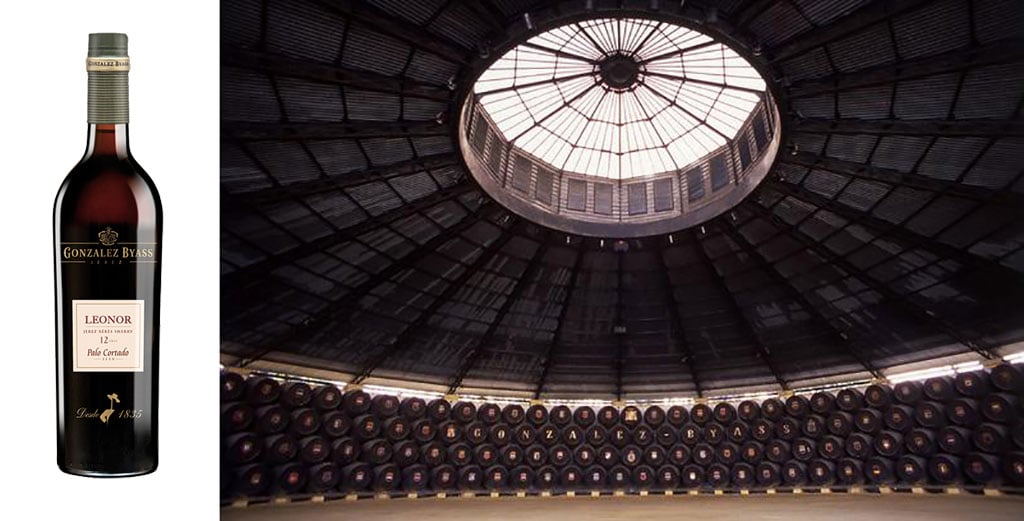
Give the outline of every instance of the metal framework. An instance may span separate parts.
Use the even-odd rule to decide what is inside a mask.
[[[460,183],[386,212],[359,222],[336,232],[308,242],[304,242],[284,252],[270,256],[260,261],[236,270],[222,277],[222,286],[236,286],[257,280],[262,276],[282,266],[353,239],[360,234],[373,230],[385,224],[419,213],[428,208],[459,197],[476,190],[471,184]],[[230,194],[222,194],[222,212],[229,214],[244,209]]]
[[[773,233],[760,242],[769,242],[779,237],[788,237],[788,228],[799,229],[816,216],[819,209],[815,207],[815,211],[810,211],[785,228],[775,228]],[[780,197],[768,204],[749,202],[739,208],[748,208],[752,205],[757,205],[750,210],[759,216],[762,204],[771,214],[786,198]],[[939,265],[947,259],[943,257],[936,257],[933,261],[923,264],[904,273],[901,277],[911,277],[918,273],[923,273],[931,267]],[[818,238],[818,243],[827,244],[846,230],[849,226],[837,226],[831,231]],[[881,239],[885,235],[878,235],[874,239],[865,241],[844,254],[848,257],[857,255],[865,249],[871,247],[875,239]],[[887,257],[883,256],[860,268],[860,273],[866,273],[894,258]],[[803,249],[797,249],[776,259],[775,263],[782,263],[805,252]],[[934,284],[939,284],[947,282],[958,275],[958,271],[952,271],[947,275],[936,279]],[[975,243],[1014,225],[1010,223],[978,238]],[[821,283],[817,288],[824,287],[828,283]],[[810,291],[816,288],[805,288],[804,291]],[[939,230],[935,235],[940,235],[944,230]],[[964,249],[970,250],[971,245],[967,245]],[[876,206],[883,200],[879,199]],[[872,207],[866,211],[871,212]],[[908,298],[908,295],[900,298]],[[881,327],[888,329],[885,325]],[[957,221],[953,221],[949,226]],[[1010,254],[1006,253],[1003,257]]]
[[[526,226],[526,221],[517,220],[497,238],[484,248],[481,253],[470,266],[466,267],[462,273],[446,287],[442,294],[435,298],[427,308],[418,315],[417,319],[400,332],[391,345],[385,347],[356,373],[350,383],[359,384],[365,380],[381,365],[391,357],[407,349],[413,338],[441,306],[449,302],[454,293],[461,289],[468,279],[474,275],[488,262],[521,230]]]
[[[623,396],[623,375],[625,363],[625,347],[624,332],[617,331],[613,329],[613,334],[615,338],[616,349],[615,354],[615,392],[617,400],[622,400]],[[613,327],[627,327],[624,321],[623,310],[623,260],[624,252],[619,252],[616,256],[616,284],[615,323]]]
[[[788,227],[788,236],[794,238],[822,259],[838,267],[847,273],[856,277],[873,290],[883,295],[887,302],[895,304],[908,315],[919,321],[931,324],[935,329],[943,333],[986,359],[991,359],[995,356],[990,352],[989,347],[980,345],[979,341],[966,339],[961,333],[955,330],[933,313],[923,309],[907,301],[905,297],[898,294],[885,284],[878,281],[810,237],[798,228]],[[778,227],[786,226],[774,213],[757,204],[749,204],[744,207],[752,209],[772,224]]]
[[[582,239],[577,250],[577,255],[571,270],[565,297],[560,308],[555,330],[552,336],[552,340],[547,347],[541,359],[541,369],[534,393],[534,399],[539,399],[544,390],[557,346],[561,344],[564,324],[568,309],[571,303],[574,291],[577,286],[578,276],[580,272],[585,251],[584,243]]]
[[[900,81],[956,71],[993,64],[1014,62],[1024,56],[1024,41],[1017,39],[1008,39],[1001,42],[968,48],[960,51],[901,61],[896,65],[882,65],[852,72],[837,73],[823,78],[803,80],[795,83],[788,89],[790,100],[854,89],[894,83]]]
[[[517,279],[513,288],[498,311],[496,317],[490,324],[485,332],[465,356],[461,365],[449,381],[448,394],[454,394],[461,386],[463,381],[473,368],[486,348],[490,345],[498,328],[514,303],[518,301],[523,292],[532,282],[542,265],[540,261],[546,253],[549,246],[547,240],[552,233],[548,231],[541,234],[538,246],[523,272]]]
[[[239,361],[239,366],[243,367],[265,356],[284,343],[301,344],[316,334],[323,327],[332,321],[343,319],[359,308],[359,302],[375,288],[404,270],[415,268],[418,261],[447,243],[459,237],[461,233],[479,222],[480,214],[488,210],[492,213],[495,207],[491,205],[483,205],[476,214],[469,213],[453,226],[440,232],[431,239],[403,256],[395,260],[386,268],[375,274],[354,288],[341,299],[335,301],[307,320],[298,328],[287,331],[261,345],[256,354]],[[226,294],[234,288],[225,287],[222,291]],[[239,293],[240,298],[246,296]]]
[[[930,0],[874,0],[869,4],[855,10],[824,28],[809,32],[790,41],[785,44],[770,50],[771,61],[775,63],[786,60],[815,48],[845,37],[873,24],[888,20],[910,10],[927,3]]]
[[[926,119],[922,120],[878,119],[869,120],[848,118],[842,119],[808,118],[795,120],[790,127],[795,132],[819,134],[868,134],[884,136],[893,135],[951,137],[978,136],[993,137],[1016,136],[1024,135],[1024,122],[1017,120],[1008,121],[981,119],[971,120]]]
[[[694,357],[688,344],[679,311],[679,303],[675,296],[675,291],[669,274],[670,270],[665,258],[666,247],[663,243],[656,255],[659,259],[662,288],[664,292],[664,297],[670,308],[667,312],[670,322],[670,334],[676,348],[681,354],[684,362],[688,369],[695,388],[697,398],[703,397],[703,391],[696,368]]]
[[[736,9],[736,14],[733,18],[735,19],[735,25],[737,29],[744,30],[748,27],[750,23],[778,2],[780,0],[745,0],[743,4]]]
[[[502,11],[490,0],[455,0],[461,5],[471,10],[482,20],[489,25],[492,31],[499,33],[504,33],[506,28],[506,20],[499,13]]]
[[[518,149],[541,160],[557,170],[621,180],[682,168],[732,140],[765,94],[766,84],[755,69],[731,48],[698,31],[669,23],[639,18],[619,17],[581,21],[551,28],[509,50],[483,72],[473,87],[473,97],[508,142]]]
[[[456,63],[467,63],[468,50],[459,44],[436,34],[426,31],[420,26],[391,15],[377,7],[360,2],[355,2],[348,0],[314,0],[328,10],[345,16],[350,19],[367,25],[378,31],[408,43],[415,47],[439,56]]]
[[[457,154],[449,152],[427,156],[419,157],[384,165],[374,166],[361,170],[333,176],[319,178],[278,186],[274,186],[252,191],[232,193],[232,198],[250,205],[262,205],[292,199],[299,199],[314,195],[333,192],[375,182],[381,182],[432,170],[461,165]]]
[[[222,139],[245,141],[272,140],[277,141],[347,138],[423,137],[448,135],[452,128],[448,124],[435,121],[396,121],[348,120],[343,122],[300,122],[292,123],[274,122],[268,123],[260,122],[222,121],[221,130]]]
[[[1024,59],[1024,40],[983,1],[878,0],[818,5],[790,0],[620,2],[457,0],[418,4],[361,0],[315,0],[302,4],[246,2],[227,10],[226,22],[245,24],[226,37],[220,51],[226,77],[221,139],[240,162],[226,165],[222,183],[222,350],[244,367],[259,359],[344,372],[354,383],[395,376],[451,393],[478,388],[514,394],[526,387],[533,397],[660,398],[666,393],[729,393],[871,374],[939,352],[986,356],[1024,338],[1020,321],[1024,292],[1019,235],[1024,201],[1014,145],[1023,135],[1021,88],[999,72]],[[540,204],[565,204],[564,178],[548,177],[547,165],[591,165],[559,155],[597,152],[670,166],[674,208],[694,208],[725,193],[709,189],[711,165],[700,156],[705,192],[699,201],[687,201],[688,182],[668,146],[692,127],[708,129],[704,139],[729,141],[730,127],[708,115],[706,107],[763,91],[698,68],[698,56],[721,67],[720,42],[725,42],[767,77],[782,110],[780,119],[793,147],[779,152],[773,175],[730,212],[702,222],[700,232],[669,227],[631,238],[629,252],[609,252],[607,242],[624,236],[601,229],[569,237],[514,216],[473,177],[463,140],[472,138],[488,174]],[[484,133],[471,134],[463,100],[477,95],[471,82],[501,62],[514,67],[478,94],[507,103]],[[640,57],[614,57],[613,32],[602,33],[596,20],[641,19],[645,30],[622,38]],[[664,185],[644,176],[647,212],[634,215],[639,220],[665,216]],[[551,157],[516,155],[494,122],[525,120],[506,137],[551,151]],[[756,144],[755,162],[766,141],[746,124],[738,131],[747,141],[729,142],[735,163]],[[708,39],[672,40],[678,45],[659,47],[659,29],[700,26]],[[336,156],[352,150],[314,145],[329,138],[350,142],[366,163]],[[645,129],[644,141],[600,141],[628,127]],[[612,192],[612,211],[630,212],[628,192]],[[612,95],[634,105],[621,113],[602,113]],[[702,341],[699,312],[721,321]],[[586,186],[586,212],[597,212],[596,187]],[[799,363],[814,350],[836,366]],[[854,40],[878,45],[879,54],[851,49]],[[836,150],[845,146],[867,154],[845,161]],[[572,29],[559,40],[541,36],[561,25]],[[339,24],[331,35],[319,30],[316,17]],[[419,157],[387,157],[393,143]],[[701,296],[690,298],[677,276],[693,282]],[[338,95],[314,96],[290,85],[313,87]],[[721,350],[735,352],[738,363],[713,359]],[[291,109],[314,115],[313,121],[295,121]],[[754,302],[774,307],[762,321]],[[284,141],[282,157],[271,157],[274,141]],[[791,330],[775,326],[790,317],[800,322]],[[417,367],[418,348],[434,367]],[[310,162],[292,166],[285,158],[290,153]],[[537,199],[542,178],[552,197]],[[869,97],[857,90],[875,87],[885,94]],[[512,49],[521,54],[510,63],[499,60]],[[593,343],[578,351],[576,334]],[[555,151],[561,134],[570,152]]]
[[[928,250],[941,257],[950,258],[967,265],[996,272],[1010,279],[1020,279],[1023,275],[989,258],[979,256],[959,248],[940,242],[936,238],[920,235],[898,224],[892,223],[846,205],[834,199],[830,199],[806,189],[802,186],[780,181],[768,181],[764,186],[783,194],[832,212],[849,221],[863,225],[875,231],[881,236],[890,236],[902,242]]]
[[[221,51],[221,66],[229,66],[260,71],[277,76],[290,77],[357,88],[364,90],[389,93],[408,97],[429,99],[448,103],[452,98],[452,92],[445,87],[403,78],[393,77],[369,71],[296,59],[291,57],[264,52],[224,46]]]
[[[854,178],[883,182],[892,185],[900,185],[932,192],[949,194],[980,202],[1003,205],[1020,212],[1024,212],[1024,194],[1014,192],[993,190],[988,188],[932,178],[913,173],[906,173],[896,170],[804,152],[779,156],[781,162],[811,168],[818,168]]]
[[[849,355],[876,379],[882,379],[883,377],[878,368],[860,353],[861,346],[853,342],[848,332],[844,331],[823,316],[816,306],[808,300],[804,294],[792,285],[791,281],[783,276],[760,252],[739,230],[735,222],[727,219],[722,219],[729,224],[719,226],[725,234],[733,240],[756,263],[763,273],[767,274],[777,284],[812,317],[814,321],[827,327],[836,343],[844,347]]]
[[[716,268],[712,260],[708,255],[704,248],[697,231],[693,230],[691,235],[697,253],[705,267],[717,284],[721,292],[725,295],[725,299],[730,310],[736,318],[741,329],[755,348],[779,386],[784,391],[790,389],[788,384],[773,361],[771,354],[765,346],[760,336],[740,306],[725,280]]]

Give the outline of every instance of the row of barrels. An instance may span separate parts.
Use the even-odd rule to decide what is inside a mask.
[[[263,438],[253,433],[239,433],[227,438],[222,455],[228,464],[240,465],[261,461],[276,464],[296,461],[310,465],[329,461],[343,466],[360,460],[374,465],[392,461],[403,468],[421,462],[434,466],[448,462],[461,466],[473,464],[486,465],[500,462],[508,466],[523,464],[539,467],[549,463],[561,467],[575,463],[584,466],[594,462],[609,466],[621,461],[634,465],[643,462],[654,465],[669,461],[681,466],[691,460],[703,466],[717,461],[728,465],[741,460],[754,464],[766,459],[778,463],[792,459],[805,462],[815,457],[833,461],[848,457],[864,460],[872,456],[897,458],[905,454],[925,458],[943,454],[960,457],[975,452],[995,457],[1024,448],[1017,440],[1012,446],[997,431],[969,430],[948,426],[937,432],[917,428],[906,435],[893,431],[883,431],[876,436],[854,433],[845,438],[831,435],[818,439],[799,437],[791,441],[776,438],[765,442],[750,440],[738,444],[729,441],[713,444],[705,441],[692,445],[679,443],[669,446],[628,444],[621,447],[613,444],[572,446],[565,444],[547,446],[537,443],[530,446],[457,443],[449,446],[437,441],[422,443],[410,440],[393,443],[381,438],[361,442],[347,436],[330,441],[319,435],[298,439],[286,433]]]
[[[697,464],[652,466],[645,464],[634,466],[616,465],[609,468],[601,465],[556,467],[551,464],[536,468],[526,465],[513,467],[497,464],[486,467],[474,464],[460,467],[448,464],[431,467],[425,464],[417,464],[402,468],[392,462],[375,465],[358,462],[341,467],[333,463],[323,463],[311,466],[289,463],[271,468],[260,464],[248,465],[235,470],[235,491],[244,497],[271,494],[388,492],[457,491],[630,490],[739,489],[783,487],[819,487],[866,485],[882,486],[901,485],[951,485],[963,483],[965,477],[970,484],[991,485],[1002,474],[1015,477],[1014,486],[1024,485],[1024,452],[1009,453],[1002,463],[991,455],[972,453],[963,458],[942,454],[926,459],[908,454],[895,460],[876,456],[863,460],[844,458],[838,461],[815,459],[805,462],[790,460],[783,463],[764,461],[757,464],[738,462],[731,465],[716,462],[704,467]]]
[[[502,423],[513,425],[524,423],[539,426],[549,422],[561,426],[572,424],[583,426],[598,424],[607,428],[620,424],[629,428],[644,424],[655,428],[665,423],[677,426],[690,422],[700,425],[713,421],[729,423],[737,419],[748,422],[763,419],[776,421],[784,417],[801,418],[811,414],[826,415],[834,411],[855,413],[864,408],[886,410],[894,405],[915,406],[923,402],[939,408],[952,407],[964,411],[981,411],[988,420],[1004,422],[1014,419],[1019,410],[1019,396],[1024,378],[1016,367],[1006,364],[995,367],[989,374],[978,372],[959,373],[954,377],[934,377],[923,382],[909,381],[890,386],[882,384],[869,385],[865,390],[844,389],[835,394],[823,391],[809,396],[793,395],[783,400],[771,397],[759,404],[751,400],[742,401],[736,406],[726,401],[713,406],[699,402],[688,409],[680,404],[665,408],[655,405],[644,408],[606,406],[596,411],[587,405],[573,409],[563,404],[549,408],[542,404],[535,404],[526,408],[515,402],[502,407],[493,403],[478,405],[468,400],[452,404],[441,398],[429,402],[417,397],[400,398],[385,394],[372,396],[361,390],[342,393],[337,387],[328,384],[315,387],[301,381],[279,383],[275,378],[256,376],[246,379],[234,372],[222,372],[221,403],[236,402],[265,411],[300,410],[327,414],[339,410],[350,417],[370,415],[381,421],[393,417],[402,417],[411,420],[426,418],[438,422],[450,419],[463,423],[479,421],[489,424]],[[976,416],[961,418],[968,426],[975,421]]]
[[[450,445],[464,441],[476,445],[490,443],[500,446],[515,444],[525,448],[535,443],[552,446],[562,443],[574,447],[587,443],[596,446],[607,442],[620,448],[629,444],[670,446],[680,442],[692,446],[703,441],[715,445],[726,441],[741,443],[750,440],[765,442],[775,438],[787,441],[802,437],[818,440],[830,436],[846,437],[856,433],[873,436],[885,432],[890,436],[911,437],[916,447],[923,444],[920,438],[932,438],[935,431],[939,440],[957,438],[971,440],[978,449],[987,452],[999,452],[1013,443],[1024,448],[1024,423],[978,410],[975,404],[957,404],[944,407],[937,403],[924,402],[914,407],[895,405],[885,410],[863,409],[854,414],[836,410],[827,416],[812,414],[802,418],[784,417],[776,421],[760,418],[751,422],[739,420],[724,424],[714,421],[703,424],[689,423],[678,426],[664,424],[655,428],[642,424],[632,428],[619,424],[611,427],[545,424],[538,426],[528,425],[490,424],[479,421],[461,424],[450,419],[437,423],[429,419],[411,420],[396,416],[382,421],[372,415],[363,415],[352,418],[337,410],[322,416],[308,409],[299,409],[290,413],[271,408],[250,413],[242,404],[229,404],[224,409],[224,432],[227,439],[239,439],[239,434],[252,433],[267,436],[288,434],[299,439],[317,435],[332,439],[348,436],[359,442],[382,438],[393,443],[411,439],[421,443],[437,441]]]
[[[577,407],[457,402],[367,394],[359,389],[343,393],[337,387],[226,372],[222,374],[222,494],[243,495],[378,491],[622,488],[652,489],[846,485],[857,483],[958,483],[1024,485],[1024,429],[1020,372],[1007,364],[987,373],[965,373],[949,378],[885,385],[769,400],[667,407]]]

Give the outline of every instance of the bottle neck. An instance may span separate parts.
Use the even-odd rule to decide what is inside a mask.
[[[115,70],[89,70],[88,75],[88,124],[127,124],[129,120],[128,89],[128,74],[127,65],[108,67]],[[127,63],[127,58],[123,58],[124,62]]]
[[[89,123],[87,146],[85,154],[86,158],[98,156],[108,156],[123,159],[129,157],[128,138],[128,124],[105,124]]]

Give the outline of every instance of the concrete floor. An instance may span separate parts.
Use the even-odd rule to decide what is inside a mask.
[[[560,521],[581,520],[590,521],[621,520],[654,521],[687,519],[743,521],[764,520],[796,521],[805,520],[823,521],[866,520],[932,521],[949,520],[1019,521],[1024,519],[1024,497],[999,497],[897,494],[893,495],[787,495],[768,496],[685,496],[541,498],[485,498],[411,499],[336,501],[321,504],[259,505],[241,508],[228,506],[220,511],[223,521],[323,521],[332,520],[389,521],[472,521],[503,520]]]

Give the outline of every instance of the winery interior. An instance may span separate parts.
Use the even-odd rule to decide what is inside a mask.
[[[227,519],[679,519],[762,519],[1021,519],[1024,502],[1024,6],[1013,0],[422,0],[234,0],[221,3],[221,517]]]

